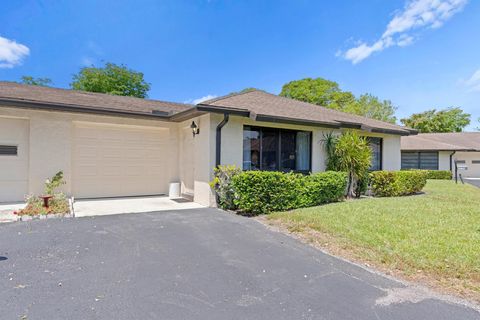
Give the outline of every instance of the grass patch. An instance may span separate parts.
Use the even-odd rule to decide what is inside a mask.
[[[467,185],[456,185],[453,181],[429,180],[424,190],[425,194],[405,197],[383,198],[367,198],[273,214],[266,217],[271,223],[284,225],[292,232],[304,235],[308,240],[313,241],[315,237],[321,238],[321,243],[326,241],[348,256],[407,277],[409,279],[420,279],[432,284],[480,301],[480,189]]]

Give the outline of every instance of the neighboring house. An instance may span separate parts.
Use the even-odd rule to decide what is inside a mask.
[[[455,162],[466,168],[466,170],[462,170],[462,176],[469,177],[480,177],[480,132],[461,132],[457,133],[437,133],[419,134],[414,136],[402,137],[401,145],[402,153],[402,169],[418,169],[447,170],[454,171],[455,166]]]
[[[88,198],[166,194],[171,182],[180,182],[182,194],[192,196],[195,202],[205,205],[214,205],[214,198],[209,184],[214,167],[219,164],[233,164],[246,169],[316,172],[325,170],[325,152],[322,144],[323,134],[331,131],[338,132],[345,129],[354,129],[369,137],[374,153],[372,169],[400,170],[400,136],[415,133],[415,131],[396,125],[340,112],[258,91],[235,94],[207,101],[195,106],[182,104],[61,89],[25,85],[0,81],[0,202],[22,200],[25,194],[42,192],[45,179],[63,169],[66,180],[65,192],[78,198]]]

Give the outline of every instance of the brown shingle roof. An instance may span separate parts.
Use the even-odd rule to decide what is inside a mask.
[[[78,111],[92,109],[101,111],[118,112],[128,113],[149,116],[154,112],[164,112],[171,115],[193,108],[193,106],[185,104],[137,98],[133,97],[118,96],[106,94],[56,88],[27,85],[11,82],[4,82],[0,81],[0,100],[5,101],[12,101],[30,103],[35,103],[62,106],[78,109]]]
[[[401,142],[401,150],[427,150],[450,151],[480,151],[480,132],[460,132],[458,133],[431,133],[419,134],[415,136],[402,137]]]
[[[322,107],[312,104],[274,95],[260,90],[254,90],[249,92],[234,94],[209,100],[199,104],[202,106],[248,110],[253,118],[260,121],[266,119],[270,121],[303,123],[321,126],[346,127],[358,127],[362,129],[377,132],[384,132],[407,135],[417,132],[408,128],[393,124]]]

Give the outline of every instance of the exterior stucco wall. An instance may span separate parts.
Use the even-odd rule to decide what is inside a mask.
[[[180,180],[182,187],[182,193],[193,194],[194,201],[202,205],[211,206],[215,206],[215,198],[212,190],[209,184],[213,179],[213,169],[215,165],[215,128],[217,123],[211,119],[211,115],[207,114],[199,117],[182,122],[178,124],[179,128],[181,145],[180,150],[179,162]],[[193,136],[190,126],[194,120],[200,130],[199,134],[194,137]]]
[[[181,182],[181,192],[193,196],[195,202],[208,206],[215,206],[215,198],[209,184],[213,177],[213,169],[215,165],[216,128],[223,118],[221,114],[207,114],[179,123],[117,117],[11,108],[7,106],[0,106],[0,119],[23,119],[28,122],[28,193],[42,194],[44,186],[44,181],[62,169],[67,183],[62,189],[66,194],[72,195],[72,168],[75,127],[78,123],[91,123],[119,127],[160,127],[169,130],[169,141],[165,149],[165,157],[169,158],[164,172],[169,182]],[[312,132],[312,172],[324,171],[326,158],[322,141],[324,134],[330,132],[338,133],[342,131],[324,128],[253,121],[248,118],[232,116],[222,130],[221,164],[234,164],[241,168],[243,160],[243,125],[249,125],[310,131]],[[387,170],[400,170],[400,136],[362,133],[383,138],[383,167]],[[200,129],[200,133],[193,137],[190,127],[192,120],[196,122]]]
[[[467,170],[462,170],[458,172],[463,175],[461,176],[467,177],[480,178],[480,164],[472,162],[476,160],[480,162],[480,152],[456,152],[453,157],[453,161],[462,160],[466,163],[461,165],[468,167],[467,168]]]
[[[401,137],[392,135],[382,135],[383,141],[382,151],[383,163],[383,170],[401,170]]]
[[[480,162],[480,152],[465,152],[459,151],[454,153],[451,151],[439,151],[439,170],[450,170],[452,167],[452,171],[456,170],[455,169],[455,161],[459,161],[462,160],[466,162],[461,166],[466,166],[468,170],[462,170],[458,172],[465,177],[471,177],[480,178],[480,164],[472,162],[476,160]],[[452,159],[452,165],[450,165],[450,159]],[[452,152],[453,154],[452,158],[451,158]]]
[[[178,124],[166,122],[115,117],[59,112],[42,111],[13,108],[1,106],[0,111],[0,118],[5,119],[12,118],[27,119],[29,123],[29,138],[28,193],[39,194],[43,193],[45,180],[61,170],[63,171],[67,184],[61,188],[68,195],[72,194],[72,167],[73,129],[76,122],[88,122],[102,124],[115,125],[120,127],[131,126],[164,127],[171,131],[171,140],[165,151],[170,163],[164,172],[171,182],[179,180],[178,156]]]
[[[325,170],[326,156],[322,141],[324,134],[331,132],[335,134],[340,134],[342,130],[335,130],[335,129],[304,126],[254,121],[248,118],[236,116],[231,116],[229,121],[222,130],[221,164],[228,165],[235,165],[242,168],[243,162],[243,126],[247,125],[309,131],[312,131],[312,172],[320,172]],[[383,170],[400,170],[401,166],[400,136],[395,135],[375,134],[358,131],[361,135],[379,137],[383,138],[382,156],[383,166]],[[221,122],[222,116],[213,114],[212,119],[217,123]]]
[[[450,151],[439,151],[439,155],[438,159],[439,163],[439,170],[450,170],[450,155],[453,153]]]

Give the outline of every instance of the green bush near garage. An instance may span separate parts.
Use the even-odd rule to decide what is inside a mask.
[[[427,173],[422,170],[412,170],[410,171],[377,171],[370,173],[370,183],[372,194],[377,197],[389,197],[411,195],[420,192],[425,187],[427,180]]]
[[[326,203],[338,201],[344,198],[347,184],[347,177],[346,173],[332,171],[306,175],[295,173],[287,173],[267,171],[246,171],[237,175],[232,178],[232,188],[235,194],[235,203],[240,213],[247,215],[267,214],[272,212],[289,210],[304,207],[314,206]]]

